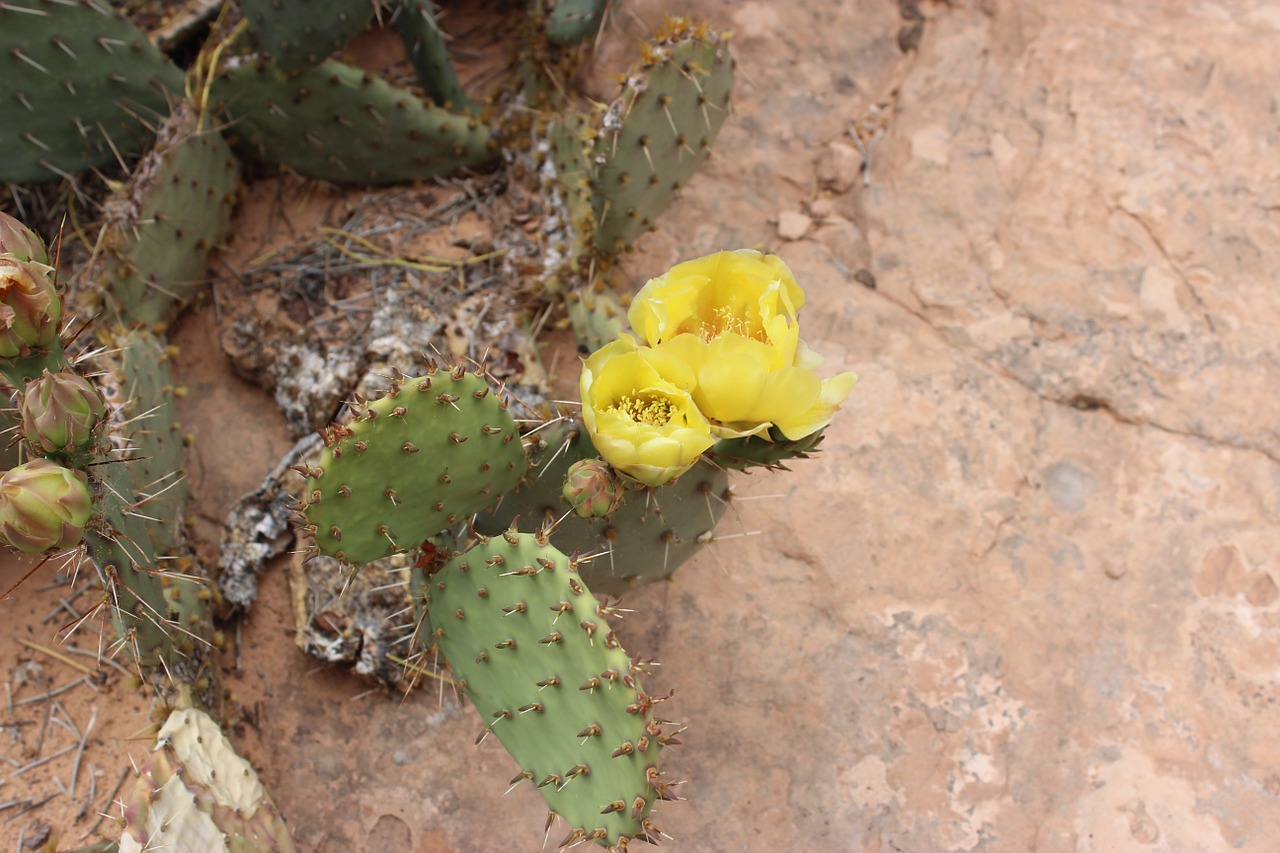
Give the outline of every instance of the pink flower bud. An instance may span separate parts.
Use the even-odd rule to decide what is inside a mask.
[[[575,463],[568,469],[562,494],[577,515],[584,518],[607,516],[617,508],[625,496],[625,487],[608,464],[599,459],[585,459]]]
[[[0,254],[9,254],[20,260],[31,260],[47,264],[49,259],[45,245],[38,235],[15,218],[0,211]]]
[[[66,468],[46,459],[37,459],[7,471],[0,478],[0,538],[13,547],[26,553],[40,553],[48,550],[72,547],[81,541],[92,510],[92,501],[85,474]]]
[[[20,407],[23,434],[32,445],[46,453],[84,449],[92,439],[94,428],[105,418],[106,406],[101,396],[91,383],[72,371],[64,371],[54,374],[46,370],[42,376],[28,383],[23,392]]]
[[[56,341],[61,313],[61,304],[53,280],[54,268],[38,261],[24,261],[12,256],[0,255],[0,357],[28,356],[33,347],[45,347]]]

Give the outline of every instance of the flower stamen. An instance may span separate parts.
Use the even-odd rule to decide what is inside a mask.
[[[721,306],[713,310],[711,317],[701,321],[698,336],[704,341],[709,341],[724,334],[736,334],[745,338],[766,342],[766,336],[759,323],[754,323],[748,318],[736,316],[734,310],[728,306]]]
[[[650,426],[664,426],[670,423],[675,408],[671,401],[651,395],[640,394],[622,396],[609,407],[610,411],[617,412],[625,415],[638,424]]]

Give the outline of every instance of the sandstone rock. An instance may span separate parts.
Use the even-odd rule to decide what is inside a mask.
[[[711,158],[627,264],[636,284],[677,261],[724,248],[774,243],[806,290],[803,337],[836,370],[855,369],[861,378],[813,460],[734,481],[741,496],[710,549],[667,584],[635,590],[618,633],[630,651],[657,653],[664,664],[653,689],[677,692],[670,713],[692,727],[668,766],[691,790],[656,816],[677,850],[904,850],[948,853],[1221,850],[1274,853],[1280,817],[1280,597],[1275,520],[1280,517],[1280,361],[1277,357],[1280,172],[1270,114],[1280,17],[1267,0],[929,4],[929,36],[905,59],[897,49],[898,5],[880,0],[803,4],[690,0],[690,13],[731,19],[745,84]],[[402,815],[415,849],[525,850],[547,814],[540,798],[525,789],[501,795],[512,768],[494,739],[470,748],[480,722],[440,680],[406,699],[351,698],[360,688],[298,665],[277,621],[257,617],[244,623],[245,649],[258,649],[277,697],[242,737],[285,787],[275,792],[305,849],[358,849],[369,837],[408,850],[403,831],[379,836],[383,815]],[[892,92],[895,102],[868,188],[861,188],[861,155],[843,137],[848,119]],[[840,212],[850,224],[834,224],[814,201],[809,239],[777,241],[770,218],[813,201],[816,178]],[[666,9],[658,0],[638,0],[600,40],[617,57]],[[206,479],[244,475],[198,441]],[[217,398],[209,429],[256,414]],[[265,601],[286,601],[281,575],[265,574]],[[350,794],[341,810],[316,793],[316,781]],[[0,659],[11,669],[21,648],[0,644]],[[37,623],[56,601],[31,609]]]

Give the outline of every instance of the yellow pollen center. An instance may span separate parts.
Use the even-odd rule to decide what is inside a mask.
[[[611,406],[609,410],[623,413],[637,423],[652,426],[664,426],[669,423],[675,410],[674,406],[670,401],[660,397],[640,396],[623,396]]]
[[[764,330],[746,318],[737,316],[729,306],[722,306],[715,309],[711,317],[702,321],[698,334],[706,342],[723,334],[730,333],[757,340],[764,341]]]

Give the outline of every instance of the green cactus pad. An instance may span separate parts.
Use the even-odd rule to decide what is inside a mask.
[[[658,488],[636,487],[629,491],[621,505],[606,518],[582,518],[569,513],[561,491],[568,468],[577,461],[597,456],[581,422],[566,422],[538,433],[542,444],[531,451],[532,467],[518,488],[504,498],[494,510],[477,517],[475,529],[488,536],[505,528],[516,516],[526,524],[544,525],[560,519],[550,535],[551,543],[568,554],[599,555],[579,568],[582,577],[597,594],[621,595],[637,587],[667,578],[713,538],[713,531],[728,506],[730,495],[726,471],[701,461],[672,484]]]
[[[734,63],[723,39],[705,28],[676,18],[645,49],[646,59],[629,73],[617,99],[605,114],[595,145],[596,174],[593,183],[597,224],[594,244],[604,252],[619,252],[650,227],[705,160],[728,113]]]
[[[549,214],[544,231],[547,241],[547,257],[555,259],[544,282],[551,292],[566,295],[584,286],[589,275],[603,271],[602,259],[597,258],[593,243],[595,220],[590,182],[592,175],[587,137],[589,133],[586,119],[578,113],[566,112],[546,127],[545,153],[539,165],[544,196],[548,201]]]
[[[364,71],[332,60],[296,75],[287,75],[267,62],[241,59],[223,70],[213,85],[213,98],[226,113],[238,149],[264,162],[284,165],[308,177],[337,182],[390,183],[434,177],[485,163],[496,153],[487,127],[473,116],[455,115]]]
[[[594,228],[594,212],[591,205],[592,196],[590,187],[591,169],[587,143],[584,137],[587,132],[585,118],[569,111],[547,129],[547,142],[552,165],[556,178],[557,195],[564,206],[570,223],[576,231],[589,235]]]
[[[801,439],[789,440],[777,428],[772,428],[768,437],[752,436],[735,439],[724,439],[716,443],[709,451],[715,462],[723,467],[741,470],[757,467],[786,470],[786,461],[808,458],[816,451],[824,436],[824,430],[819,430]]]
[[[277,66],[287,71],[297,71],[317,65],[339,50],[354,36],[365,28],[373,17],[375,3],[370,0],[239,0],[239,4],[264,54],[268,55]]]
[[[428,97],[438,106],[453,111],[471,110],[474,106],[459,81],[437,21],[430,0],[401,0],[394,23],[403,40],[406,52]]]
[[[109,395],[116,404],[114,430],[129,449],[125,466],[134,492],[146,503],[140,510],[155,553],[164,557],[175,555],[184,540],[186,504],[191,494],[184,470],[184,443],[175,400],[177,392],[170,368],[170,351],[163,341],[146,329],[134,329],[108,337],[110,348],[105,382],[109,387]]]
[[[18,183],[52,180],[111,163],[144,147],[153,136],[148,126],[167,113],[171,95],[183,91],[182,73],[136,27],[116,15],[108,4],[97,0],[15,0],[0,5],[0,77],[6,86],[4,120],[0,125],[0,181]]]
[[[578,576],[574,562],[533,535],[506,531],[457,556],[429,579],[426,596],[436,639],[460,685],[485,720],[485,734],[495,733],[522,768],[514,781],[527,780],[541,792],[552,812],[569,822],[568,842],[590,839],[612,848],[629,838],[656,839],[657,832],[647,818],[653,804],[667,788],[657,774],[658,753],[671,736],[664,734],[635,675],[643,668],[625,654],[604,617],[610,609],[598,603]]]
[[[179,104],[160,129],[154,149],[137,165],[131,178],[105,204],[108,216],[102,239],[107,273],[103,292],[108,308],[125,325],[141,324],[151,327],[168,325],[206,279],[210,251],[226,237],[238,184],[237,163],[225,139],[217,131],[200,131],[197,112],[190,103]]]
[[[481,510],[518,482],[528,466],[515,422],[482,377],[458,370],[435,370],[422,377],[398,379],[389,394],[370,404],[353,407],[353,420],[326,430],[326,447],[317,466],[307,470],[308,479],[301,507],[307,532],[311,534],[319,551],[346,563],[359,565],[418,545],[421,541]]]
[[[576,44],[599,30],[611,0],[550,0],[551,7],[546,18],[545,31],[548,38],[554,44],[565,46]]]
[[[0,432],[14,436],[20,432],[22,423],[21,415],[16,405],[9,405],[9,395],[0,396]],[[8,470],[18,465],[23,461],[20,454],[20,444],[16,442],[0,442],[0,471]]]
[[[626,308],[622,304],[617,292],[598,279],[594,282],[582,286],[566,295],[566,306],[571,328],[580,352],[590,353],[619,338],[628,328]]]
[[[85,534],[86,552],[103,578],[112,610],[115,638],[127,642],[136,664],[149,668],[179,659],[178,647],[188,640],[184,616],[167,588],[174,586],[174,579],[161,575],[145,522],[138,514],[143,510],[121,496],[131,495],[132,484],[127,462],[112,462],[92,467],[90,483],[94,499],[94,515]],[[181,580],[176,583],[183,588],[195,585]],[[197,623],[203,618],[200,611],[193,610]]]
[[[169,363],[172,350],[147,329],[130,329],[110,333],[100,329],[99,339],[108,349],[100,382],[106,399],[112,404],[112,431],[119,446],[118,455],[126,460],[94,465],[95,509],[101,516],[86,539],[89,555],[98,567],[115,566],[107,573],[111,584],[110,601],[120,604],[115,616],[117,637],[133,636],[134,649],[143,664],[151,667],[162,661],[171,669],[188,667],[195,678],[208,649],[195,639],[212,633],[211,589],[189,554],[186,521],[190,490],[184,468],[185,440],[177,419],[176,399],[180,391],[175,387]],[[160,567],[174,575],[156,573]]]

